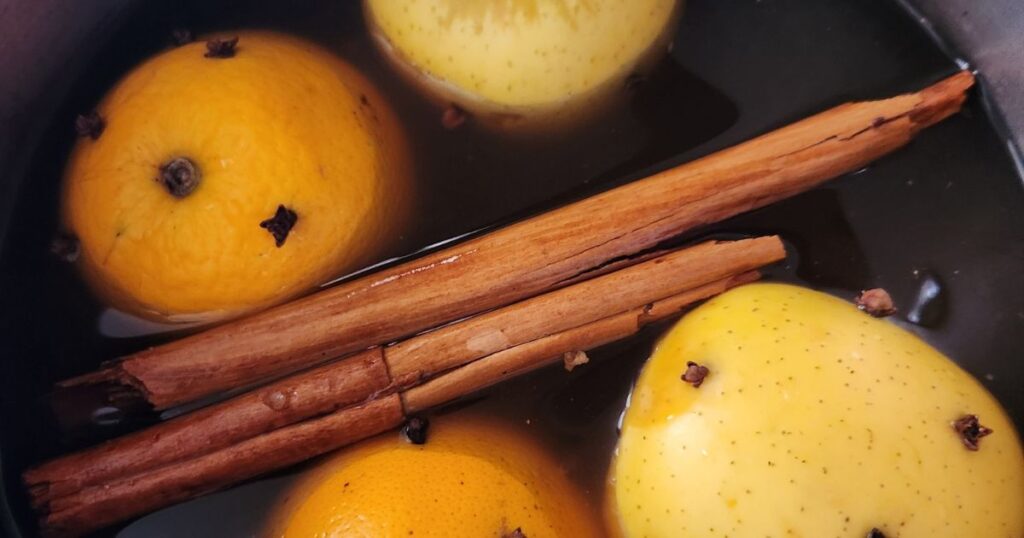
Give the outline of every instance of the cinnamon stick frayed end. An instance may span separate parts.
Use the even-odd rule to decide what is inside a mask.
[[[917,93],[921,101],[919,105],[909,112],[909,118],[919,129],[928,127],[959,111],[966,99],[968,90],[975,85],[975,77],[973,73],[966,70],[962,70],[924,89]]]
[[[112,405],[132,403],[144,404],[152,409],[151,394],[139,380],[128,374],[121,368],[118,359],[106,363],[102,369],[88,374],[58,382],[55,397],[60,397],[62,393],[73,391],[94,391],[102,395],[103,399]]]

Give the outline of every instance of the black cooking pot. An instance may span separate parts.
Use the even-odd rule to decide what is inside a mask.
[[[847,99],[882,96],[918,87],[956,70],[959,55],[981,70],[982,90],[962,114],[923,134],[912,146],[857,175],[782,204],[722,224],[709,231],[780,232],[797,249],[797,270],[776,277],[797,280],[840,294],[883,284],[905,308],[901,322],[958,361],[997,395],[1019,426],[1024,418],[1024,365],[1020,358],[1024,319],[1024,198],[1014,136],[1024,136],[1024,7],[1016,0],[922,0],[913,3],[848,0],[691,0],[672,54],[691,76],[730,103],[728,120],[673,153],[651,154],[644,166],[690,160]],[[25,466],[47,456],[47,451],[85,441],[58,438],[42,397],[55,380],[92,369],[97,362],[137,348],[139,341],[96,336],[95,318],[77,315],[76,305],[92,301],[67,267],[53,260],[47,247],[56,229],[56,202],[60,169],[72,139],[70,126],[75,114],[88,109],[119,74],[163,44],[171,27],[247,11],[249,3],[238,1],[153,3],[139,0],[0,0],[0,365],[0,447],[4,488],[0,489],[0,522],[9,537],[35,533],[18,476]],[[275,25],[272,21],[233,16],[230,25]],[[641,171],[616,169],[607,185]],[[493,220],[512,216],[498,207]],[[277,11],[300,10],[302,6],[284,6]]]

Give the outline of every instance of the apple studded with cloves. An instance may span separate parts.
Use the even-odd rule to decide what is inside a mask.
[[[1024,454],[1011,421],[991,394],[976,380],[922,340],[888,320],[872,318],[850,302],[807,289],[779,284],[754,284],[729,291],[689,313],[660,341],[636,384],[623,419],[621,434],[610,476],[609,501],[611,523],[623,536],[836,537],[881,536],[896,537],[1024,537]]]

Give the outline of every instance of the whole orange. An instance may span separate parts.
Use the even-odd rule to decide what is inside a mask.
[[[602,537],[599,518],[553,458],[531,438],[515,427],[462,413],[433,421],[426,444],[414,446],[392,433],[363,442],[339,453],[316,468],[291,492],[274,518],[269,537],[292,538],[349,536],[467,538],[522,536],[533,538],[566,537]]]
[[[303,40],[269,32],[241,32],[233,49],[228,37],[214,43],[195,42],[159,54],[134,69],[109,92],[95,110],[103,125],[77,142],[65,172],[64,222],[81,243],[81,266],[88,280],[116,306],[148,317],[174,321],[217,320],[283,301],[375,258],[400,229],[410,196],[408,151],[396,118],[374,86],[351,66],[325,50]]]

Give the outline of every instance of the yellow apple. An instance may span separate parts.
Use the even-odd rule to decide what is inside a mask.
[[[847,302],[822,293],[788,285],[758,284],[734,289],[696,309],[677,324],[658,345],[639,378],[627,409],[610,479],[611,519],[624,537],[864,537],[875,529],[887,537],[958,537],[1019,538],[1024,535],[1024,454],[1013,424],[990,393],[954,363],[914,335],[885,320],[872,318]],[[971,414],[992,431],[972,451],[952,423]],[[681,378],[691,362],[709,369],[699,388]]]
[[[625,80],[635,73],[642,73],[664,54],[674,33],[682,2],[673,0],[364,0],[364,11],[375,40],[388,58],[438,102],[455,104],[487,124],[505,128],[573,123],[624,93]]]

